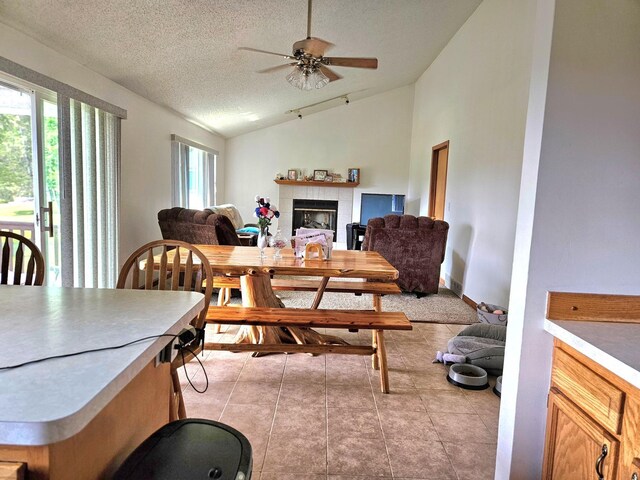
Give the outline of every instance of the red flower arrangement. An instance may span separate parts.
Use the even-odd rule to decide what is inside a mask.
[[[262,197],[258,195],[255,197],[255,201],[259,205],[255,208],[254,215],[258,220],[258,224],[261,231],[267,230],[269,225],[271,225],[271,220],[274,218],[279,218],[280,214],[276,206],[271,204],[269,197]]]

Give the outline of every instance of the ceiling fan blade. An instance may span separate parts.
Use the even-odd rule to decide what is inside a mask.
[[[276,71],[283,69],[289,68],[293,66],[297,65],[297,63],[287,63],[289,64],[285,64],[272,67],[257,71],[256,73],[268,73]]]
[[[325,52],[335,45],[332,43],[316,37],[308,37],[308,38],[298,41],[293,44],[293,51],[302,50],[307,54],[309,54],[315,57],[319,57],[323,56]]]
[[[332,66],[351,67],[360,68],[377,69],[378,65],[378,61],[377,58],[361,58],[339,57],[323,57],[322,62],[326,65]]]
[[[320,66],[319,69],[329,80],[330,82],[338,80],[342,78],[344,78],[343,77],[332,70],[325,66]]]
[[[258,49],[247,47],[239,47],[238,50],[250,51],[251,52],[264,53],[268,54],[275,55],[289,59],[291,59],[295,60],[295,57],[290,56],[290,55],[273,52]]]

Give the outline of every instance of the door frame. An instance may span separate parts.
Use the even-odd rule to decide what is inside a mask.
[[[430,182],[428,216],[432,218],[435,216],[435,205],[437,181],[438,159],[439,151],[445,149],[449,150],[449,139],[432,147]],[[445,181],[443,194],[446,195],[446,180],[448,173],[448,164],[447,167],[447,171],[445,177]]]

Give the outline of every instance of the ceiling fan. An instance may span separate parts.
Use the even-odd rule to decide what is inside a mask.
[[[327,57],[323,55],[333,44],[319,38],[311,37],[311,24],[312,0],[308,0],[308,10],[307,35],[306,39],[295,42],[292,49],[292,55],[283,54],[247,47],[239,47],[240,50],[277,55],[294,62],[272,67],[258,71],[258,73],[268,73],[279,70],[294,67],[292,71],[286,76],[287,81],[292,85],[302,90],[309,90],[313,88],[321,88],[330,82],[338,80],[343,77],[332,70],[328,66],[377,69],[378,63],[377,58]]]

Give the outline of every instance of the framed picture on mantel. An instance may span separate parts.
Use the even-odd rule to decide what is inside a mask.
[[[314,175],[313,177],[314,181],[325,181],[326,175],[327,177],[328,171],[326,170],[314,170]]]
[[[347,181],[355,183],[359,182],[360,178],[360,168],[349,168],[348,171]]]

